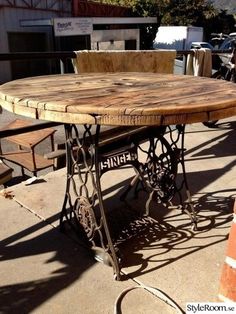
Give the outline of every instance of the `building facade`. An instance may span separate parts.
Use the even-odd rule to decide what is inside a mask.
[[[101,5],[89,1],[81,0],[0,0],[0,53],[29,52],[68,51],[87,49],[139,49],[140,44],[139,39],[139,30],[141,26],[145,24],[156,23],[156,18],[139,18],[127,17],[130,13],[129,9],[115,6]],[[1,61],[0,84],[13,79],[30,76],[58,73],[60,69],[59,61],[39,59],[41,60]],[[57,32],[56,25],[60,25],[62,29],[68,23],[77,25],[72,33],[70,26],[68,31],[61,34]],[[89,25],[85,31],[81,31],[82,28],[77,26],[87,23]]]

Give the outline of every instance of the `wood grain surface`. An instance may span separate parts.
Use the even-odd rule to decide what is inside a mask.
[[[236,87],[234,83],[214,79],[182,75],[147,73],[94,73],[81,75],[75,74],[55,75],[27,78],[9,82],[0,86],[0,104],[4,108],[17,114],[34,118],[60,122],[80,124],[123,125],[162,125],[199,122],[210,120],[215,120],[232,116],[236,114]]]

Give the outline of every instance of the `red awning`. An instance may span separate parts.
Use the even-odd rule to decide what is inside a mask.
[[[74,17],[124,17],[131,16],[131,10],[130,8],[113,5],[103,4],[97,3],[92,1],[80,0],[73,0],[72,9],[72,13]]]

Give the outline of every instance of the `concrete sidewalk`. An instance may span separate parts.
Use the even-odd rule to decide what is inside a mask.
[[[236,122],[233,118],[220,121],[218,128],[208,129],[201,124],[187,125],[186,136],[186,164],[189,184],[199,217],[199,230],[192,232],[188,216],[176,210],[171,211],[152,205],[152,214],[160,223],[150,225],[135,237],[121,245],[121,250],[125,258],[122,271],[128,278],[119,282],[113,280],[112,268],[96,262],[80,240],[68,234],[61,233],[58,228],[58,219],[63,200],[65,185],[65,169],[47,174],[33,184],[26,186],[24,182],[6,189],[14,196],[12,200],[0,196],[1,241],[0,276],[0,313],[68,313],[95,314],[112,313],[117,296],[125,289],[141,284],[158,288],[185,309],[186,302],[213,302],[217,301],[220,274],[223,263],[227,238],[232,219],[233,199],[236,195],[235,156],[235,136]],[[177,313],[174,309],[149,292],[140,289],[129,292],[122,301],[122,313],[164,313]],[[132,169],[120,169],[113,173],[105,174],[102,182],[107,206],[119,209],[116,199],[125,183],[134,174]],[[142,205],[142,194],[138,200],[130,200],[130,204],[136,207]],[[111,190],[111,181],[115,187]]]

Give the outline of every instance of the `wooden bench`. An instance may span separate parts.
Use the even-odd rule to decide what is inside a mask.
[[[7,137],[3,138],[6,140],[17,145],[18,149],[11,151],[3,151],[0,146],[0,159],[6,160],[14,163],[21,166],[22,171],[22,175],[24,175],[24,168],[30,171],[35,175],[37,175],[37,171],[53,166],[53,161],[45,159],[42,155],[35,153],[35,147],[40,143],[46,139],[50,137],[51,145],[51,149],[54,150],[54,139],[53,135],[57,131],[51,128],[46,128],[46,129],[34,131],[30,132]],[[7,129],[12,129],[24,127],[32,125],[31,121],[17,119],[5,126],[2,130]]]

